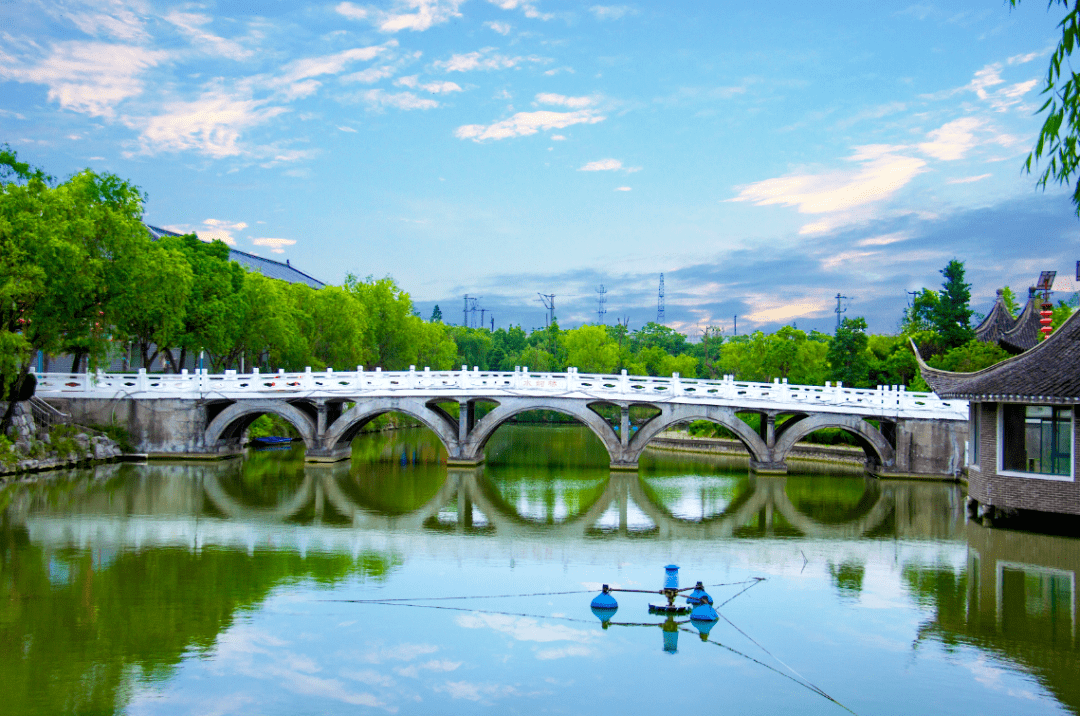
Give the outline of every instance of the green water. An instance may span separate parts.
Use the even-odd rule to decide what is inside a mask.
[[[849,471],[769,477],[749,475],[745,461],[665,452],[647,453],[637,474],[610,473],[603,448],[585,428],[508,426],[495,433],[481,468],[448,470],[439,442],[428,431],[400,431],[358,437],[351,461],[325,466],[305,465],[300,450],[254,452],[241,459],[212,463],[115,464],[58,473],[0,488],[0,714],[224,714],[459,713],[496,708],[501,712],[579,714],[601,709],[630,714],[679,709],[727,713],[796,713],[857,714],[1036,714],[1080,712],[1076,579],[1080,564],[1080,540],[987,528],[964,521],[963,488],[952,484],[880,481]],[[605,629],[588,605],[603,582],[622,589],[658,589],[667,563],[678,563],[683,585],[708,584],[723,617],[710,631],[649,615],[649,594],[616,593],[620,609]]]

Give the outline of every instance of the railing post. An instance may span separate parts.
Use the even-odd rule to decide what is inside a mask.
[[[679,373],[674,371],[672,374],[672,381],[671,385],[672,389],[672,394],[682,394],[682,386]]]
[[[145,367],[138,370],[137,387],[138,392],[144,392],[148,390],[148,380]]]
[[[625,394],[630,394],[630,384],[628,374],[626,369],[622,369],[619,381],[621,392]]]

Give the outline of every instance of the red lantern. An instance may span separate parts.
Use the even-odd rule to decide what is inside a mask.
[[[1045,338],[1049,336],[1052,331],[1052,320],[1053,308],[1052,304],[1047,302],[1041,305],[1040,316],[1040,320],[1041,328],[1039,329],[1043,334]]]

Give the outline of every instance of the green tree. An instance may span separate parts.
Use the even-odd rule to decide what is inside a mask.
[[[179,372],[169,348],[178,343],[183,333],[185,312],[193,282],[192,270],[182,253],[153,243],[147,236],[138,249],[129,252],[116,262],[115,270],[119,286],[111,306],[118,317],[116,323],[117,337],[133,340],[138,346],[144,368],[149,368],[160,352],[173,372]]]
[[[955,372],[975,372],[994,365],[1009,358],[1010,354],[1000,347],[997,343],[985,342],[973,339],[963,345],[953,348],[944,354],[931,358],[927,363],[933,367]]]
[[[965,271],[963,262],[953,259],[940,272],[945,278],[940,291],[938,302],[933,312],[933,321],[935,329],[941,337],[943,345],[946,350],[962,345],[974,337],[974,333],[970,325],[970,320],[972,312],[969,306],[970,298],[970,285],[964,282]]]
[[[431,323],[441,323],[443,320],[443,315],[441,309],[437,303],[433,309],[432,314],[430,320]]]
[[[31,367],[35,351],[54,353],[72,349],[80,361],[85,357],[92,365],[110,351],[110,327],[117,315],[115,298],[122,284],[121,272],[113,270],[147,234],[141,220],[143,196],[136,188],[114,176],[84,171],[59,184],[43,172],[19,160],[6,144],[0,150],[0,299],[4,300],[0,312],[0,369],[4,385],[18,387]],[[0,431],[10,423],[11,405],[0,421]]]
[[[1070,9],[1068,0],[1049,0],[1050,8],[1056,3],[1065,7],[1065,15],[1059,24],[1062,35],[1051,57],[1041,93],[1047,98],[1038,111],[1047,113],[1034,147],[1025,160],[1024,171],[1031,173],[1033,165],[1045,159],[1046,163],[1036,185],[1045,189],[1049,182],[1069,186],[1080,167],[1080,89],[1080,76],[1072,67],[1070,60],[1072,52],[1080,41],[1080,6],[1075,1]],[[1080,215],[1080,181],[1073,187],[1072,202]],[[1021,0],[1010,0],[1014,8]]]
[[[868,338],[865,332],[867,327],[865,319],[859,316],[858,318],[844,318],[829,344],[827,358],[830,368],[829,374],[832,380],[841,382],[848,387],[865,387],[868,381],[869,367],[867,357]]]
[[[185,365],[188,354],[197,354],[205,349],[211,356],[225,354],[235,342],[242,327],[240,323],[241,301],[245,271],[241,265],[231,260],[229,247],[221,241],[203,242],[194,233],[177,237],[168,236],[160,238],[156,243],[165,248],[175,250],[183,255],[191,269],[192,277],[190,296],[183,306],[183,330],[174,345],[180,349],[179,357],[174,357],[169,349],[169,357],[175,369]]]
[[[1002,299],[1005,307],[1010,315],[1015,318],[1020,310],[1016,300],[1015,295],[1009,286],[1002,287]]]
[[[386,277],[376,280],[369,276],[362,281],[350,273],[346,278],[344,288],[357,296],[367,318],[367,327],[365,337],[365,366],[380,367],[386,370],[398,370],[410,366],[409,334],[407,328],[407,320],[414,315],[410,295],[400,288],[392,278]]]
[[[930,289],[924,288],[913,297],[912,305],[905,309],[901,325],[901,333],[909,336],[919,332],[934,330],[934,316],[938,310],[939,300],[938,293]]]
[[[603,326],[585,325],[565,333],[564,342],[566,347],[568,364],[586,373],[612,373],[619,364],[619,346]]]

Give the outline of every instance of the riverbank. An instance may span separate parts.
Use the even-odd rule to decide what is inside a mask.
[[[4,435],[0,436],[0,481],[8,481],[25,474],[112,461],[122,458],[124,453],[119,444],[101,432],[85,426],[65,423],[51,424],[35,419],[33,407],[25,402],[19,402],[13,411],[12,424]],[[0,403],[0,412],[7,408],[6,403]]]
[[[691,436],[684,430],[672,430],[660,434],[650,441],[649,447],[653,449],[677,452],[707,453],[736,456],[748,457],[748,452],[740,440]],[[863,466],[865,462],[865,453],[861,448],[842,446],[821,445],[805,443],[798,443],[792,447],[788,459],[795,460]]]

